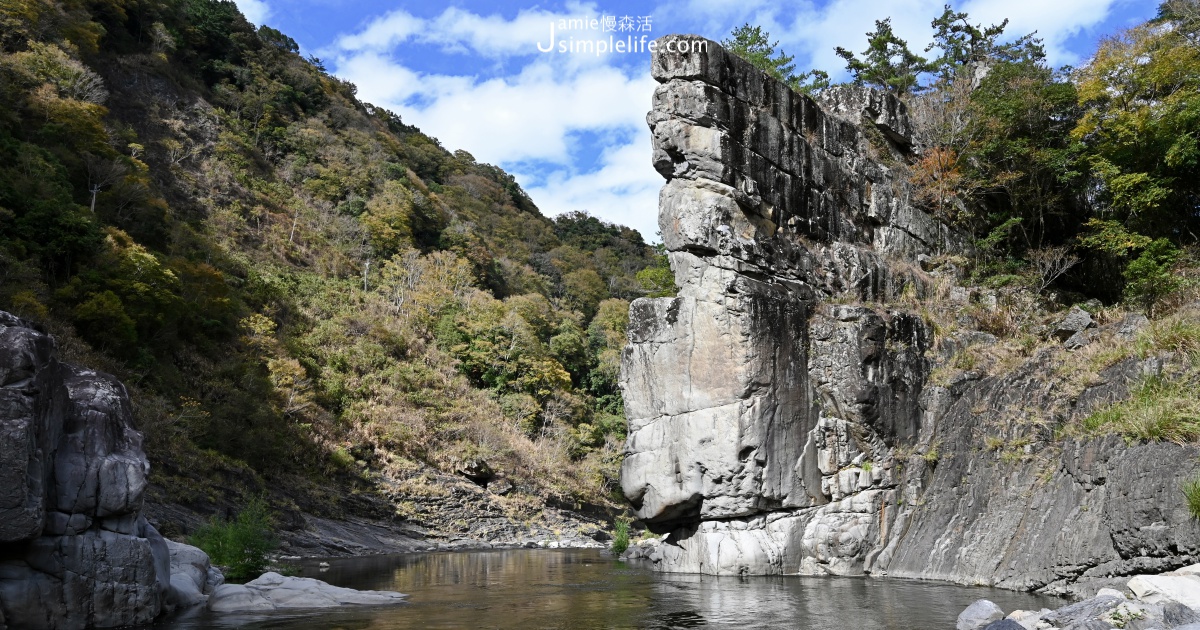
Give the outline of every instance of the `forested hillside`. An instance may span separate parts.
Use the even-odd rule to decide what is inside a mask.
[[[394,114],[355,100],[355,87],[330,75],[316,58],[303,59],[294,40],[269,27],[253,28],[227,0],[6,0],[0,4],[0,308],[42,324],[57,336],[68,360],[113,372],[128,384],[151,459],[158,500],[183,503],[204,513],[271,488],[275,501],[297,501],[310,510],[340,513],[339,487],[375,491],[379,472],[394,481],[483,459],[534,502],[609,505],[625,425],[616,379],[629,299],[670,290],[664,260],[637,232],[579,213],[546,219],[509,174],[462,151],[451,153]]]

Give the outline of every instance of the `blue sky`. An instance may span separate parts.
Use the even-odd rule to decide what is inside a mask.
[[[360,99],[395,111],[452,150],[463,149],[514,174],[545,215],[578,210],[639,229],[647,239],[657,240],[657,195],[663,181],[650,165],[650,138],[644,120],[655,84],[649,77],[649,54],[643,51],[604,54],[540,52],[550,41],[550,23],[563,18],[629,17],[634,31],[614,34],[655,37],[678,32],[696,33],[718,40],[745,21],[763,26],[795,60],[799,69],[822,68],[838,76],[844,64],[832,54],[836,45],[860,51],[874,20],[891,16],[896,30],[916,50],[923,49],[930,35],[929,22],[940,13],[945,0],[710,0],[558,2],[422,2],[402,0],[234,0],[251,21],[276,27],[298,41],[305,53],[321,57],[329,71],[358,85]],[[1010,18],[1007,32],[1015,36],[1037,30],[1054,65],[1085,63],[1100,37],[1154,16],[1156,0],[967,0],[954,6],[969,13],[973,22],[994,23]],[[607,40],[613,32],[586,30],[555,34],[579,40]]]

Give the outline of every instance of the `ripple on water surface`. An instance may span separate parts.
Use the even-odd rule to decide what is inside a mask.
[[[521,550],[411,554],[328,560],[330,567],[321,569],[315,560],[302,565],[300,575],[322,579],[336,585],[360,589],[395,590],[409,594],[409,604],[391,607],[353,608],[335,611],[256,615],[213,615],[202,612],[155,626],[163,629],[237,628],[304,629],[537,628],[802,628],[808,630],[899,630],[953,628],[958,613],[977,598],[990,598],[1006,611],[1060,606],[1063,600],[1001,590],[918,581],[862,578],[804,577],[720,577],[655,573],[646,564],[618,562],[596,550]]]

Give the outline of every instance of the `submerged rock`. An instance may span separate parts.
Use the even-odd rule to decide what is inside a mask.
[[[407,595],[389,591],[362,591],[334,586],[313,578],[286,577],[274,572],[268,572],[256,579],[243,585],[237,584],[226,584],[216,587],[209,600],[208,609],[217,612],[256,612],[286,609],[328,608],[349,605],[382,605],[403,603]]]

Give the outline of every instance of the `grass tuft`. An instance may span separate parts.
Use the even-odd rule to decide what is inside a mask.
[[[619,555],[628,549],[630,540],[629,533],[630,522],[624,517],[618,517],[614,523],[614,532],[612,550],[614,554]]]
[[[1118,432],[1130,438],[1153,441],[1168,441],[1183,444],[1200,439],[1200,401],[1195,398],[1194,384],[1183,378],[1150,377],[1146,379],[1131,389],[1130,398],[1091,415],[1084,420],[1084,426],[1089,432],[1098,433]]]
[[[1183,483],[1181,489],[1185,497],[1188,509],[1193,518],[1200,519],[1200,477],[1197,477]]]

